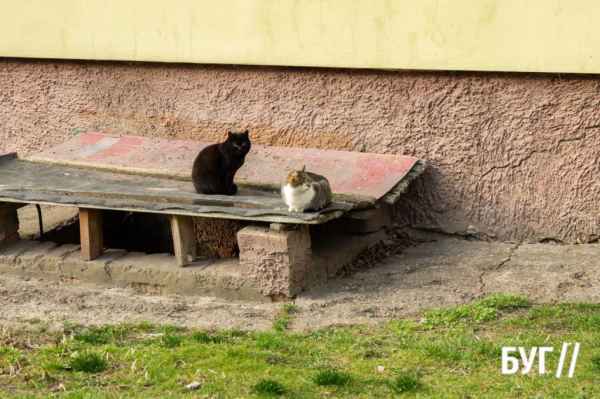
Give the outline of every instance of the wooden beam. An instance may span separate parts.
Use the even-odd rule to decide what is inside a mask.
[[[100,256],[103,252],[103,240],[102,217],[102,211],[97,209],[79,208],[80,231],[81,239],[81,248],[82,260],[87,261],[92,260]]]
[[[173,215],[171,217],[171,223],[174,246],[174,250],[177,263],[178,266],[185,266],[190,262],[196,261],[197,253],[194,231],[193,218],[189,216]]]

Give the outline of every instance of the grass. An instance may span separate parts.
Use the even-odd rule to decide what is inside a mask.
[[[181,345],[184,341],[184,337],[180,335],[176,334],[167,333],[162,336],[160,340],[160,343],[163,347],[168,348],[175,348]]]
[[[500,311],[513,311],[531,306],[530,301],[526,298],[516,295],[501,295],[497,296],[492,296],[471,304],[450,308],[442,308],[424,312],[428,325],[435,326],[442,324],[454,326],[471,322],[479,323],[498,319],[500,316]]]
[[[600,372],[600,356],[594,356],[590,359],[591,361],[593,369],[594,368],[598,371]]]
[[[75,371],[89,373],[99,373],[107,369],[107,363],[105,359],[100,355],[96,353],[90,352],[89,353],[77,354],[73,356],[69,363],[70,367]]]
[[[279,317],[275,321],[273,324],[273,330],[281,332],[288,330],[292,323],[294,319],[296,314],[300,311],[299,307],[291,303],[285,303],[279,313]]]
[[[416,390],[422,386],[421,382],[420,382],[419,378],[409,375],[399,375],[394,381],[391,385],[391,388],[397,393],[405,393],[411,391]]]
[[[253,391],[260,396],[280,396],[285,393],[285,389],[283,385],[276,380],[268,379],[261,379],[258,383],[253,386]]]
[[[331,368],[327,368],[318,372],[314,375],[312,379],[317,385],[322,386],[329,386],[333,385],[340,386],[348,385],[352,380],[352,376],[348,373],[342,372]]]
[[[73,336],[74,340],[94,345],[101,345],[106,344],[112,341],[119,341],[127,331],[127,327],[111,326],[100,326],[98,327],[91,327],[85,332]],[[72,327],[69,325],[71,331],[76,331],[82,327]]]
[[[46,330],[44,320],[37,321],[40,330],[5,328],[0,335],[0,397],[14,396],[31,398],[60,397],[177,397],[185,395],[216,398],[242,397],[337,398],[384,398],[398,395],[440,398],[487,397],[491,398],[544,397],[600,397],[600,304],[567,303],[556,305],[532,305],[527,298],[502,294],[467,305],[426,311],[412,319],[394,320],[375,326],[352,326],[299,333],[288,332],[289,324],[300,310],[292,304],[283,305],[275,320],[288,319],[287,327],[264,332],[248,332],[237,330],[212,331],[187,329],[177,326],[159,326],[148,323],[90,327],[65,322],[64,331]],[[557,378],[553,375],[538,375],[536,369],[528,375],[502,375],[500,371],[502,346],[552,346],[556,350],[546,355],[546,369],[555,372],[563,342],[580,342],[581,346],[574,378]],[[191,393],[185,386],[194,380],[200,382],[200,387]]]

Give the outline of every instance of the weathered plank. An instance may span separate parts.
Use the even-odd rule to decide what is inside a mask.
[[[298,213],[288,211],[279,194],[259,191],[239,190],[235,196],[211,195],[196,194],[191,183],[178,180],[107,172],[54,165],[45,165],[19,161],[15,154],[0,156],[0,201],[75,206],[82,208],[104,209],[171,214],[259,221],[318,224],[340,216],[343,212],[354,208],[353,204],[333,203],[321,211]]]
[[[103,240],[102,217],[102,211],[97,209],[80,208],[79,211],[80,231],[81,241],[81,252],[82,260],[87,261],[95,259],[103,253]]]
[[[197,249],[194,232],[193,218],[189,216],[173,215],[171,217],[171,224],[175,255],[178,266],[185,266],[190,262],[195,261],[197,256]]]

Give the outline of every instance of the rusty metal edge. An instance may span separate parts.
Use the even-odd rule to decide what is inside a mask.
[[[407,189],[412,181],[414,180],[424,172],[427,167],[427,159],[419,159],[407,174],[403,178],[399,183],[395,185],[392,189],[379,200],[379,202],[385,204],[390,205],[394,205],[398,201],[400,197]]]

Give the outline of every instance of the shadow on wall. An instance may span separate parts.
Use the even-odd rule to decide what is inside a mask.
[[[427,168],[418,178],[413,181],[395,205],[393,211],[394,220],[399,226],[403,226],[436,231],[453,234],[468,234],[469,227],[467,223],[456,222],[449,219],[447,210],[448,204],[442,197],[451,198],[456,196],[448,180],[441,170],[434,164],[430,161]],[[438,223],[432,223],[433,220]]]

